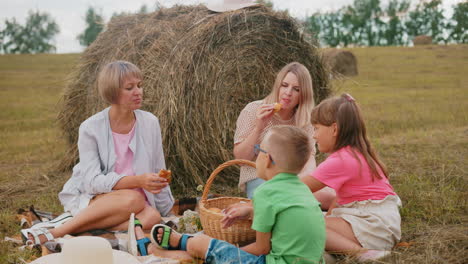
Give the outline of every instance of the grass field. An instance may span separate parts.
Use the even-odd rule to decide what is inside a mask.
[[[467,201],[468,179],[467,173],[468,147],[468,45],[450,46],[358,48],[350,50],[357,56],[359,64],[359,77],[334,81],[334,88],[337,93],[350,92],[363,107],[371,139],[390,172],[391,181],[402,199],[403,235],[402,241],[411,242],[409,247],[397,247],[393,255],[380,263],[468,263],[468,212]],[[9,243],[3,241],[3,237],[18,234],[19,227],[14,218],[17,209],[34,204],[36,208],[58,212],[62,210],[56,195],[70,174],[54,172],[54,167],[65,151],[66,146],[55,121],[60,95],[67,77],[80,56],[76,55],[3,55],[0,59],[0,202],[0,263],[22,263],[20,259],[29,259],[35,252],[18,250]],[[342,259],[339,263],[353,263],[348,259]]]

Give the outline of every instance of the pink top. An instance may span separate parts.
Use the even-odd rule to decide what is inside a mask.
[[[332,153],[328,158],[317,167],[312,176],[324,184],[334,189],[337,194],[337,202],[342,205],[356,201],[371,200],[382,200],[389,195],[396,195],[388,180],[379,168],[382,179],[378,179],[372,180],[371,170],[364,157],[357,150],[355,152],[360,161],[357,160],[352,153],[351,147],[347,146],[342,148],[337,151]]]
[[[128,176],[135,175],[133,168],[133,162],[134,154],[129,147],[129,145],[135,133],[135,127],[136,121],[131,131],[127,134],[121,134],[112,132],[116,157],[116,160],[114,170],[116,173]],[[146,196],[144,192],[141,188],[134,189],[141,192],[146,200]]]
[[[115,167],[114,171],[119,174],[122,174],[127,176],[134,175],[133,166],[132,168],[133,159],[134,155],[132,151],[129,147],[129,144],[133,137],[135,133],[135,124],[131,131],[127,134],[121,134],[114,132],[112,132],[116,157]]]

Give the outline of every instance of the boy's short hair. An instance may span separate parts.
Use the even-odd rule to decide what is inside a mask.
[[[101,97],[104,101],[110,104],[115,104],[117,101],[120,93],[120,89],[123,86],[125,78],[132,76],[137,78],[142,79],[142,74],[140,69],[135,65],[127,61],[114,61],[104,66],[104,67],[100,72],[98,78],[98,90]]]
[[[264,143],[267,148],[269,154],[270,154],[276,165],[282,169],[286,170],[285,172],[299,173],[308,161],[311,153],[311,148],[309,138],[305,131],[295,126],[283,125],[272,127],[266,135],[264,139]]]

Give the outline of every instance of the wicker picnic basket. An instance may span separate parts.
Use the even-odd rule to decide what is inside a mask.
[[[235,160],[227,161],[216,168],[209,177],[205,186],[199,205],[200,218],[203,229],[206,234],[214,238],[223,240],[233,244],[245,244],[255,240],[256,232],[251,228],[252,220],[238,220],[231,226],[224,229],[221,225],[221,219],[223,218],[223,214],[209,210],[207,209],[214,208],[224,209],[232,204],[242,202],[249,202],[252,200],[238,197],[222,197],[207,199],[211,185],[214,179],[223,169],[232,165],[247,165],[255,168],[256,167],[254,162],[246,160],[237,159]]]

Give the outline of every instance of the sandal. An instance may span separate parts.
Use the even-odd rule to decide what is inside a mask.
[[[149,238],[146,237],[141,239],[136,239],[135,231],[135,227],[140,226],[143,230],[143,227],[140,221],[136,218],[135,217],[133,212],[130,216],[128,230],[129,237],[128,240],[127,249],[128,247],[128,252],[137,257],[139,252],[141,257],[142,256],[147,256],[148,254],[148,246],[151,242]]]
[[[135,228],[135,214],[133,213],[131,213],[129,220],[128,230],[128,234],[127,247],[128,252],[134,256],[137,256],[138,254],[136,241]]]
[[[73,217],[70,212],[66,212],[49,221],[41,222],[34,225],[31,227],[36,229],[39,228],[46,228],[50,229],[51,228],[55,228],[63,224],[69,220]]]
[[[148,247],[151,243],[150,239],[146,237],[138,240],[136,240],[138,248],[138,252],[139,252],[141,256],[147,256],[148,254]]]
[[[186,234],[182,234],[177,247],[172,247],[169,243],[170,237],[172,232],[179,234],[177,232],[168,226],[163,224],[156,224],[158,225],[154,225],[150,233],[150,236],[151,242],[158,245],[164,249],[169,250],[182,250],[186,251],[187,249],[187,243],[188,239],[193,237],[193,235]],[[159,241],[157,236],[160,229],[163,229],[163,232],[161,240],[160,239]]]
[[[23,229],[21,230],[21,234],[23,241],[24,245],[41,245],[40,239],[39,237],[40,235],[44,235],[47,239],[48,240],[44,242],[55,240],[53,236],[48,229],[44,228],[31,228],[27,229]],[[34,241],[30,240],[29,238],[29,234],[33,235]]]

